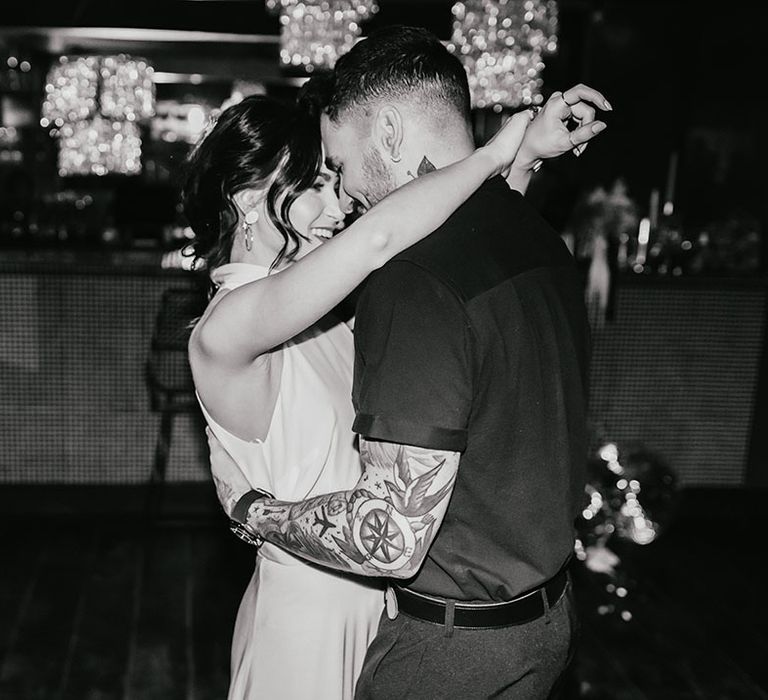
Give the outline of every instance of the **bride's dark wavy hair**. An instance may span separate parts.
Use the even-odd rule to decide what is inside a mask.
[[[284,239],[284,243],[271,267],[295,258],[302,235],[291,225],[288,214],[291,206],[298,196],[312,185],[318,174],[322,156],[319,125],[320,93],[311,86],[300,94],[296,105],[289,104],[275,98],[261,95],[250,96],[224,110],[211,128],[194,148],[187,159],[182,190],[183,213],[194,233],[192,248],[196,260],[202,259],[209,271],[229,261],[240,217],[233,196],[246,189],[269,186],[266,197],[266,209],[271,220]]]

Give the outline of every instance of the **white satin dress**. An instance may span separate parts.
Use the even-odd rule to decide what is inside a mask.
[[[383,589],[379,581],[342,575],[309,564],[266,542],[257,554],[255,570],[240,604],[233,635],[229,700],[350,700],[369,644],[375,635],[384,603]],[[267,437],[262,441],[242,441],[217,424],[200,403],[210,429],[244,471],[253,486],[266,489],[280,499],[292,501],[350,488],[358,481],[361,467],[352,426],[354,413],[350,397],[354,354],[352,331],[342,322],[329,328],[314,326],[281,347],[283,366],[278,398]],[[212,272],[221,293],[269,274],[266,268],[244,263],[229,263]]]

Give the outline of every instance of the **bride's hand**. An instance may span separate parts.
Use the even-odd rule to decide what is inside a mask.
[[[516,158],[528,128],[534,116],[533,112],[528,110],[517,113],[507,120],[490,140],[482,148],[497,162],[497,172],[505,175],[511,164]]]
[[[539,111],[527,130],[522,144],[519,149],[517,163],[523,167],[532,167],[541,160],[555,158],[571,150],[577,157],[585,150],[588,142],[607,127],[606,123],[595,119],[596,108],[606,111],[612,111],[611,105],[600,92],[583,84],[579,84],[563,92],[554,92]],[[568,126],[573,123],[577,126],[571,130]]]
[[[211,472],[216,489],[218,498],[226,514],[230,517],[238,499],[253,488],[242,471],[210,429],[206,427],[206,433],[209,447]]]

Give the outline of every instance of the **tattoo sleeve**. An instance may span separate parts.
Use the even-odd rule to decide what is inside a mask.
[[[459,464],[459,453],[360,439],[360,447],[363,469],[361,478],[353,489],[319,496],[295,503],[270,500],[256,501],[249,510],[248,527],[268,541],[310,561],[337,569],[364,575],[409,578],[417,572],[443,520],[453,488]]]

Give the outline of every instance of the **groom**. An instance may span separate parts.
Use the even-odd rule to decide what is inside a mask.
[[[231,516],[259,536],[315,562],[337,569],[393,580],[378,635],[370,647],[355,695],[359,698],[547,698],[572,657],[576,626],[567,570],[574,543],[573,523],[583,495],[586,448],[586,405],[589,334],[579,277],[565,245],[522,196],[500,178],[491,179],[435,233],[401,254],[370,276],[358,301],[355,324],[354,431],[358,433],[364,472],[354,489],[287,504],[246,488],[222,450],[212,445],[212,468],[218,483],[233,488],[240,498],[224,504]],[[343,204],[370,207],[408,180],[464,157],[473,150],[468,85],[463,67],[432,34],[418,28],[388,27],[362,41],[338,61],[320,126],[328,164],[339,173]],[[552,156],[573,148],[578,152],[601,127],[587,101],[611,109],[599,93],[581,85],[552,97],[543,110],[563,123],[559,144],[552,143]],[[510,181],[523,191],[534,165],[521,149]],[[565,128],[568,118],[582,124],[573,132]]]

